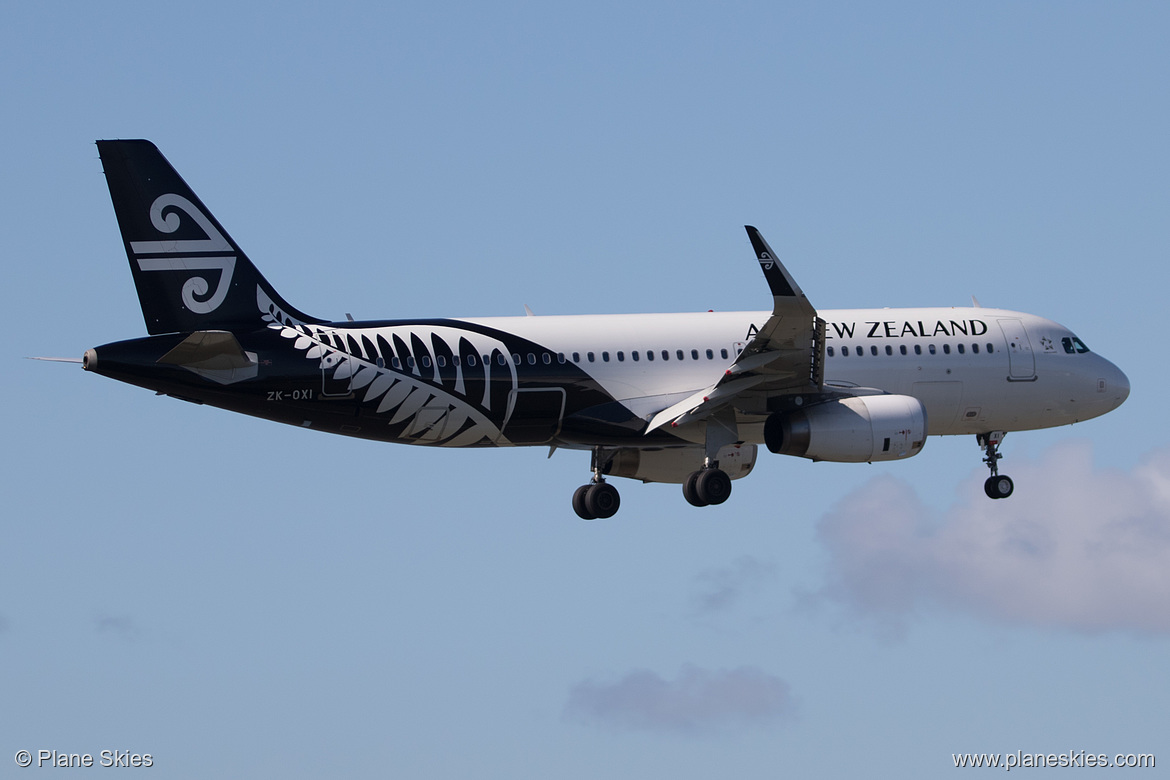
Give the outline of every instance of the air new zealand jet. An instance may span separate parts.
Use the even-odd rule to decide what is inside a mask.
[[[338,322],[313,317],[289,304],[271,285],[152,143],[135,140],[97,142],[149,336],[86,350],[84,369],[182,399],[311,429],[383,441],[454,448],[538,445],[592,452],[592,479],[573,493],[573,509],[584,519],[611,517],[620,503],[609,476],[681,484],[686,501],[698,507],[726,501],[734,480],[752,472],[760,443],[775,453],[828,461],[859,462],[904,459],[920,453],[928,435],[976,435],[991,473],[984,488],[991,499],[1010,496],[1014,483],[998,472],[999,446],[1006,432],[1065,425],[1102,415],[1120,405],[1130,392],[1127,377],[1062,325],[1033,315],[981,307],[816,311],[755,227],[746,230],[774,302],[770,312],[550,316]]]

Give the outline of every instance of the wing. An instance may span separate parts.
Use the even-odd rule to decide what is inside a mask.
[[[705,418],[732,403],[734,399],[749,391],[778,395],[821,391],[823,383],[825,324],[795,281],[756,228],[745,226],[774,300],[773,312],[721,378],[709,387],[659,412],[650,419],[647,433],[667,425],[678,426]]]

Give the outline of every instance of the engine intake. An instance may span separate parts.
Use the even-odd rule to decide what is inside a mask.
[[[837,399],[795,411],[774,414],[766,420],[764,431],[766,445],[771,452],[809,458],[815,461],[854,462],[870,462],[902,459],[918,454],[926,441],[926,412],[922,404],[914,397],[902,395],[874,395]]]

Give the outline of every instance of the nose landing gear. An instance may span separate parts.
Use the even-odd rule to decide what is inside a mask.
[[[1011,495],[1014,489],[1014,483],[1010,477],[998,474],[998,460],[1003,457],[997,450],[1006,433],[1002,431],[995,431],[985,434],[977,434],[977,441],[986,454],[983,460],[990,470],[991,475],[985,482],[984,487],[986,495],[993,499],[1003,499]]]

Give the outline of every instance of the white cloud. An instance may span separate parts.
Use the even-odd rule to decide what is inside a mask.
[[[760,590],[764,583],[775,575],[775,565],[753,557],[745,555],[738,558],[728,566],[704,570],[695,577],[696,590],[692,596],[692,606],[695,613],[708,614],[727,612],[746,595]]]
[[[1129,473],[1094,468],[1088,443],[1076,442],[1054,446],[1036,462],[1011,464],[1016,493],[1006,500],[987,500],[980,483],[968,485],[957,504],[940,513],[926,507],[909,484],[891,477],[878,477],[843,499],[821,519],[817,532],[831,555],[827,580],[817,595],[844,603],[856,612],[876,620],[883,629],[900,630],[915,613],[934,608],[954,609],[995,621],[1062,628],[1089,633],[1112,631],[1170,634],[1170,449],[1151,452]]]
[[[788,685],[783,680],[754,667],[710,671],[686,664],[675,680],[666,680],[649,670],[634,670],[615,682],[604,683],[588,680],[573,686],[565,710],[566,718],[586,723],[690,735],[784,720],[794,715],[794,706]]]

